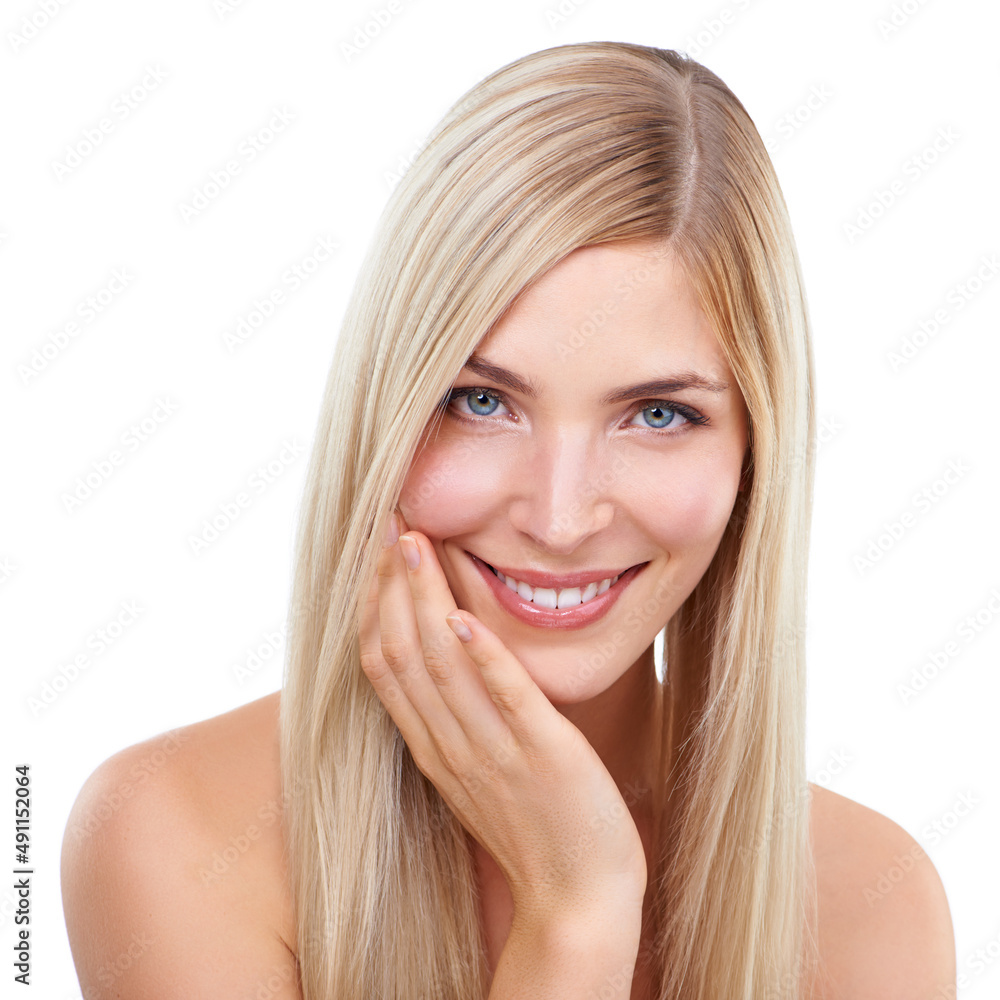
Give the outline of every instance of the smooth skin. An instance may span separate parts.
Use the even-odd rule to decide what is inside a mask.
[[[361,665],[402,733],[420,770],[434,783],[454,813],[498,864],[510,887],[516,911],[540,922],[562,918],[568,913],[592,912],[596,931],[613,901],[634,905],[636,941],[647,873],[643,844],[619,790],[600,758],[578,729],[550,704],[531,677],[500,640],[469,613],[460,613],[427,537],[411,532],[383,549],[369,594],[361,630]],[[466,627],[469,640],[463,644],[447,619]],[[593,825],[593,816],[619,816],[620,822]],[[390,539],[398,535],[398,522],[390,528]]]
[[[115,753],[91,774],[74,803],[64,835],[61,872],[64,915],[82,993],[89,1000],[212,1000],[222,997],[255,998],[262,990],[269,1000],[301,1000],[295,969],[296,925],[287,874],[279,763],[279,691],[221,715],[185,726],[172,734],[179,748],[151,772],[147,767],[169,737],[164,733]],[[811,784],[811,836],[818,877],[818,909],[814,926],[826,968],[807,985],[806,1000],[948,1000],[956,979],[954,936],[946,895],[936,869],[910,834],[886,816],[827,788]],[[486,882],[483,906],[492,970],[497,964],[512,924],[502,910],[506,885]],[[903,857],[915,859],[912,868],[873,904],[867,896]],[[635,980],[630,1000],[651,1000]]]
[[[739,393],[693,389],[605,405],[604,392],[667,372],[694,368],[732,385],[732,374],[687,285],[669,257],[622,245],[573,252],[527,291],[477,349],[497,364],[532,377],[537,397],[507,389],[505,404],[467,424],[449,415],[415,459],[399,499],[400,526],[421,556],[415,569],[404,563],[405,538],[383,551],[365,608],[363,668],[417,761],[473,837],[491,973],[519,916],[538,927],[555,911],[592,935],[596,901],[606,905],[598,933],[621,927],[630,947],[641,921],[650,852],[647,800],[655,736],[653,638],[705,572],[733,507],[746,448],[746,414]],[[278,748],[278,693],[178,731],[176,751],[145,769],[163,737],[128,748],[101,764],[82,788],[67,825],[62,858],[63,901],[70,943],[85,997],[166,1000],[266,994],[270,1000],[295,1000],[295,921],[287,877]],[[820,896],[814,924],[825,966],[808,985],[809,1000],[949,1000],[955,981],[954,935],[941,879],[912,837],[885,816],[813,784],[810,828]],[[514,620],[499,606],[468,556],[469,549],[490,562],[553,571],[649,563],[606,616],[584,629],[554,633]],[[872,902],[871,892],[904,855],[913,860],[904,877]],[[709,419],[701,424],[670,420],[668,401],[689,405]],[[445,620],[459,608],[474,638],[465,645]],[[613,631],[646,605],[656,608],[616,643]],[[460,387],[504,388],[474,372],[462,371]],[[637,967],[631,997],[647,1000],[650,986]],[[617,305],[600,323],[583,326],[610,299]],[[581,330],[589,330],[580,347],[558,354]],[[593,649],[610,642],[614,654],[595,661]],[[455,399],[451,409],[470,415],[470,400]]]

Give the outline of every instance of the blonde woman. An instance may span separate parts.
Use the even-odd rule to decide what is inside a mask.
[[[812,359],[802,282],[783,198],[761,138],[740,102],[711,71],[671,50],[598,41],[539,50],[492,73],[450,110],[391,197],[346,313],[326,391],[301,518],[286,685],[280,693],[183,730],[172,759],[104,822],[87,824],[149,746],[132,747],[101,765],[81,792],[65,837],[63,881],[67,920],[84,996],[304,998],[688,998],[692,999],[954,997],[954,944],[948,906],[936,870],[911,837],[882,815],[807,782],[804,765],[805,587],[815,440]],[[865,892],[895,868],[905,872],[874,904]]]

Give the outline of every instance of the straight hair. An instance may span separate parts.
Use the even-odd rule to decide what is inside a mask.
[[[303,1000],[485,999],[488,973],[469,835],[413,760],[402,736],[360,667],[358,627],[388,521],[423,436],[470,354],[524,289],[579,246],[641,241],[675,255],[710,321],[748,407],[751,462],[720,544],[702,579],[664,626],[663,732],[654,802],[658,819],[651,869],[653,947],[638,957],[652,966],[657,997],[690,1000],[797,998],[816,957],[810,917],[815,903],[805,759],[805,597],[815,438],[812,350],[800,269],[784,199],[761,137],[741,102],[712,71],[681,53],[637,44],[605,41],[554,46],[519,58],[484,78],[447,112],[389,198],[349,300],[328,377],[299,517],[285,682],[281,702],[281,767]],[[419,502],[435,502],[433,483]]]

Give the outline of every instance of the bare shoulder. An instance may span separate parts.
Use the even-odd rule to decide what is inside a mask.
[[[950,1000],[955,996],[956,968],[954,933],[944,886],[931,860],[910,833],[879,812],[820,786],[811,784],[811,835],[817,882],[817,939],[824,971],[813,993],[814,1000],[909,1000],[918,996],[933,1000]]]
[[[72,952],[84,997],[127,996],[136,1000],[259,996],[263,990],[271,1000],[293,1000],[300,996],[292,944],[295,938],[285,862],[279,757],[278,692],[225,714],[164,733],[120,751],[100,764],[86,781],[73,806],[63,838],[61,872],[64,910]]]

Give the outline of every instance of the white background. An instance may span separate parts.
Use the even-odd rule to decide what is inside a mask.
[[[4,654],[3,772],[12,792],[15,763],[32,764],[33,980],[42,997],[79,998],[61,911],[57,860],[68,811],[86,776],[111,753],[162,731],[224,712],[279,688],[294,525],[321,395],[346,299],[393,180],[449,105],[489,72],[526,53],[564,42],[609,39],[686,49],[728,82],[771,144],[803,262],[813,328],[821,428],[810,575],[808,752],[812,779],[888,815],[918,838],[943,876],[955,924],[962,997],[995,997],[1000,987],[997,836],[997,662],[1000,645],[1000,552],[994,518],[999,484],[994,387],[998,368],[996,256],[1000,250],[996,192],[998,10],[984,0],[812,3],[790,0],[675,4],[588,0],[577,5],[510,0],[501,7],[437,0],[349,3],[186,0],[154,5],[111,0],[70,1],[46,21],[41,1],[3,5],[0,91],[4,96],[0,242],[2,489],[0,613]],[[321,237],[339,247],[235,350],[223,341],[293,266],[305,267]],[[197,555],[190,540],[243,489],[252,503]],[[117,448],[125,460],[69,511],[66,495]],[[221,193],[186,221],[180,212],[233,159],[241,166]],[[80,312],[119,272],[129,280],[90,324]],[[245,145],[281,110],[290,121],[251,161]],[[104,117],[110,126],[98,146],[66,170],[69,154]],[[0,888],[3,954],[13,943],[12,890]],[[96,654],[97,633],[121,616],[126,621],[114,644]],[[57,678],[79,653],[90,658],[72,681]],[[78,332],[57,352],[52,341],[75,319]],[[130,428],[146,421],[145,439],[130,450]],[[912,357],[894,368],[889,355],[909,343]],[[926,659],[953,643],[940,670]],[[877,217],[850,234],[867,205]],[[52,355],[25,377],[37,350]],[[347,50],[368,21],[364,48]],[[137,89],[127,116],[119,95]],[[921,331],[941,309],[934,337]],[[274,461],[266,485],[254,472]],[[857,562],[874,542],[877,561]],[[28,39],[25,17],[43,25]]]

